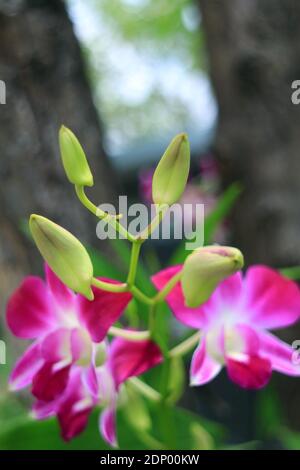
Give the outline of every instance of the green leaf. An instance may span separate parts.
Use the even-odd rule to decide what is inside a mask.
[[[281,274],[289,279],[297,281],[298,280],[300,280],[300,266],[296,266],[292,267],[284,268],[280,269]]]
[[[162,403],[161,408],[156,408],[156,412],[153,418],[153,430],[157,430],[155,434],[161,432],[161,426],[165,426],[165,431],[168,438],[172,430],[172,446],[167,446],[168,449],[177,450],[198,450],[222,447],[224,436],[224,430],[220,425],[210,421],[202,419],[198,415],[180,407],[173,407]],[[168,421],[166,421],[166,414],[167,412]],[[173,428],[169,428],[171,424]]]
[[[146,402],[149,412],[149,418],[142,417],[143,424],[138,418],[139,426],[134,422],[135,416],[135,401],[128,402],[128,408],[125,413],[123,407],[117,413],[117,429],[120,448],[128,450],[169,448],[178,450],[185,449],[190,450],[216,447],[220,444],[224,434],[221,427],[209,421],[203,420],[196,415],[181,408],[176,408],[166,405]],[[0,436],[0,450],[109,450],[110,448],[103,440],[100,435],[98,429],[99,410],[95,410],[90,417],[87,429],[77,437],[68,443],[64,442],[60,436],[60,431],[56,419],[52,418],[42,421],[37,421],[28,417],[11,419],[7,425],[1,427]],[[165,426],[164,432],[173,437],[172,446],[165,445],[161,439],[161,426]],[[162,417],[162,410],[166,410],[169,418],[166,422]],[[172,423],[172,429],[167,427]],[[130,412],[130,420],[127,419]]]
[[[99,433],[98,427],[99,409],[91,415],[87,429],[77,437],[66,444],[60,436],[60,431],[56,419],[52,418],[42,421],[38,421],[28,418],[14,421],[4,429],[2,428],[0,434],[0,449],[3,450],[109,450],[110,448],[103,440]],[[140,438],[137,432],[132,428],[128,428],[127,422],[122,415],[122,413],[118,413],[118,436],[120,448],[131,450],[148,448]]]
[[[212,212],[208,214],[205,219],[204,232],[204,245],[211,243],[213,243],[215,234],[219,226],[225,218],[230,212],[242,191],[241,185],[238,183],[234,183],[228,187],[223,194],[219,199],[216,206]],[[184,263],[185,259],[191,252],[186,250],[185,245],[187,241],[183,240],[173,254],[170,259],[169,264],[173,265],[180,264]]]
[[[168,394],[167,399],[168,403],[175,404],[179,400],[183,393],[186,381],[186,376],[184,363],[182,357],[175,357],[170,360],[170,368],[168,388]]]
[[[126,240],[116,238],[118,239],[110,240],[110,244],[117,255],[122,262],[127,273],[128,267],[130,263],[131,251],[130,246]],[[155,293],[155,289],[151,282],[149,278],[149,273],[145,267],[142,259],[140,259],[137,271],[136,278],[136,285],[146,293],[144,294],[151,295]]]
[[[167,354],[169,347],[170,331],[170,327],[171,313],[166,303],[161,303],[156,306],[154,317],[154,324],[152,329],[153,331],[153,337],[154,341],[158,344],[164,354]]]
[[[257,398],[256,411],[256,415],[257,417],[256,422],[258,437],[262,439],[273,438],[277,436],[278,432],[282,425],[284,421],[280,400],[278,396],[275,388],[272,384],[267,387],[261,391]]]
[[[213,211],[206,217],[205,222],[205,226],[204,230],[205,234],[205,244],[213,242],[213,238],[219,226],[230,212],[242,191],[242,186],[238,183],[233,183],[226,189],[221,197]]]
[[[91,247],[87,247],[87,251],[89,255],[93,265],[94,272],[94,276],[98,277],[103,276],[110,278],[116,279],[122,281],[125,276],[124,272],[113,264],[111,260],[109,260],[103,255],[98,251]]]
[[[214,441],[210,433],[201,425],[197,422],[192,422],[190,425],[190,431],[192,436],[194,440],[194,448],[191,450],[212,450],[214,447]]]
[[[129,381],[126,385],[126,403],[122,407],[122,411],[123,415],[131,425],[131,426],[139,431],[145,432],[150,431],[152,426],[152,422],[147,405],[146,405],[145,401],[132,385],[131,385]],[[133,410],[133,403],[134,405],[134,413]]]
[[[292,431],[289,429],[285,427],[281,427],[278,433],[278,437],[282,443],[285,449],[290,450],[300,450],[300,433],[298,432]]]

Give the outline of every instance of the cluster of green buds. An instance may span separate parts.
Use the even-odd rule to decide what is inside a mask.
[[[197,249],[187,257],[182,269],[168,285],[153,298],[149,298],[135,286],[135,280],[140,248],[143,243],[161,220],[165,210],[180,199],[185,189],[189,173],[190,163],[190,147],[187,134],[181,133],[172,140],[158,164],[153,176],[152,191],[153,200],[157,208],[157,216],[139,236],[134,236],[121,225],[117,217],[109,217],[92,203],[85,194],[84,187],[94,185],[93,177],[84,151],[79,141],[72,131],[62,125],[59,134],[59,142],[62,161],[68,180],[75,186],[76,194],[84,206],[100,219],[107,218],[107,222],[113,225],[114,229],[126,237],[132,244],[132,254],[128,274],[127,282],[117,285],[109,284],[94,278],[92,262],[85,248],[77,238],[60,226],[44,217],[33,214],[30,219],[30,229],[37,247],[43,257],[62,282],[73,290],[82,294],[89,300],[93,300],[92,285],[97,286],[109,291],[122,292],[129,290],[133,295],[151,306],[164,299],[177,282],[181,280],[186,305],[190,307],[196,307],[206,301],[220,282],[243,267],[243,256],[238,249],[230,247],[208,246]]]

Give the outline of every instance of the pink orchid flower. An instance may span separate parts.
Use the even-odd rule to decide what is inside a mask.
[[[212,380],[220,371],[222,366],[226,366],[228,375],[231,380],[243,388],[258,389],[266,385],[270,378],[272,370],[293,376],[300,376],[300,366],[293,364],[292,359],[293,349],[288,345],[265,330],[279,328],[294,324],[300,317],[300,291],[297,284],[285,278],[274,270],[264,266],[254,266],[249,268],[244,278],[238,273],[228,278],[219,285],[207,302],[196,308],[186,308],[180,284],[178,283],[168,296],[167,301],[175,316],[180,322],[189,327],[201,329],[202,333],[200,343],[193,355],[190,373],[192,385],[202,385]],[[162,289],[169,279],[180,270],[182,266],[176,266],[164,270],[153,276],[153,282],[158,289]]]
[[[87,424],[90,413],[97,404],[103,408],[99,423],[100,431],[105,441],[112,446],[117,446],[116,429],[116,409],[121,386],[128,378],[142,374],[150,368],[162,362],[162,355],[157,345],[150,340],[138,340],[132,341],[116,338],[109,345],[106,341],[105,348],[106,359],[103,365],[97,366],[98,344],[94,349],[94,364],[85,370],[77,366],[72,369],[68,385],[64,393],[58,399],[49,403],[38,400],[34,407],[34,414],[39,419],[43,419],[53,415],[57,416],[61,429],[63,438],[68,441],[83,431]]]
[[[10,386],[14,391],[31,385],[33,395],[38,399],[44,402],[50,402],[54,400],[65,390],[68,385],[71,369],[77,365],[86,366],[92,362],[93,344],[103,342],[111,325],[120,317],[131,298],[131,293],[111,293],[94,288],[94,301],[89,301],[79,294],[75,294],[62,283],[46,264],[46,283],[39,277],[31,276],[27,277],[9,299],[7,307],[7,324],[15,336],[25,339],[33,339],[34,341],[17,362],[10,378]],[[108,282],[113,283],[117,281],[104,279]]]

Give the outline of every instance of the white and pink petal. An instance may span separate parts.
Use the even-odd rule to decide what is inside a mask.
[[[292,347],[270,333],[263,332],[259,334],[260,340],[260,347],[261,355],[269,360],[271,364],[273,370],[287,375],[296,376],[300,376],[300,363],[293,358],[298,354]]]
[[[203,385],[211,381],[218,375],[222,368],[222,364],[209,355],[206,348],[206,340],[207,339],[203,338],[194,353],[192,359],[190,371],[190,384],[193,386],[199,385]]]
[[[116,410],[114,404],[104,409],[100,416],[99,424],[100,432],[103,438],[109,445],[113,447],[117,447],[116,428]]]
[[[41,356],[39,343],[33,343],[23,354],[17,361],[13,370],[11,373],[9,381],[10,389],[16,391],[28,386],[32,383],[33,378],[42,366],[44,362],[43,358]]]

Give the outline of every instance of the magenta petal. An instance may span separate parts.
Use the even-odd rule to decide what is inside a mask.
[[[63,439],[67,441],[70,440],[79,434],[86,428],[90,414],[92,410],[92,400],[88,398],[85,391],[82,383],[80,370],[76,370],[71,375],[67,390],[60,403],[57,415],[60,426]]]
[[[36,338],[48,331],[55,323],[55,314],[52,309],[47,287],[43,280],[37,277],[29,276],[23,282],[19,288],[13,293],[8,302],[7,309],[7,322],[9,327],[15,336],[30,339]]]
[[[90,301],[78,294],[79,312],[80,320],[88,330],[94,342],[101,342],[105,337],[110,327],[119,319],[132,297],[132,296],[129,292],[119,293],[111,293],[97,288],[93,288],[94,300]],[[108,279],[102,279],[113,284],[118,282]]]
[[[45,419],[56,414],[57,409],[59,404],[59,401],[44,402],[39,400],[34,403],[32,410],[34,417],[39,420]]]
[[[91,412],[91,408],[80,411],[82,412],[72,413],[71,409],[67,411],[65,410],[59,412],[58,417],[60,425],[62,432],[62,436],[65,441],[69,441],[84,431],[87,425],[88,421]]]
[[[60,396],[64,391],[68,383],[69,376],[70,366],[65,367],[55,372],[55,364],[50,363],[46,363],[38,372],[33,379],[32,384],[32,394],[39,400],[46,402],[54,400]]]
[[[203,306],[195,308],[190,308],[185,306],[185,304],[181,286],[179,282],[176,285],[168,295],[166,299],[175,317],[182,323],[187,326],[194,328],[202,328],[207,322],[207,315],[205,310]],[[151,277],[153,283],[158,290],[161,290],[165,285],[176,273],[182,269],[182,266],[175,266],[168,268],[161,271]]]
[[[209,355],[206,351],[205,341],[204,337],[200,344],[195,351],[192,358],[190,373],[190,381],[191,385],[202,385],[214,379],[220,371],[222,367],[222,365],[209,356]]]
[[[280,372],[287,375],[296,376],[300,376],[300,364],[293,363],[293,358],[296,352],[291,346],[282,341],[278,338],[269,333],[264,332],[259,334],[260,340],[260,347],[261,355],[266,358],[270,360],[273,370]]]
[[[298,320],[300,316],[300,291],[296,283],[287,279],[273,269],[263,266],[255,266],[248,269],[245,280],[245,309],[248,313],[248,318],[257,326],[268,329],[279,328],[292,324]]]
[[[158,364],[162,361],[162,355],[157,345],[153,341],[149,340],[130,341],[120,338],[116,338],[111,342],[110,359],[109,357],[111,370],[116,384],[116,389],[123,382],[130,377],[139,375]]]
[[[116,414],[115,407],[110,407],[106,408],[101,414],[100,419],[100,430],[101,434],[106,442],[113,447],[117,447],[116,430]]]
[[[23,388],[31,384],[33,378],[38,371],[42,366],[44,361],[41,357],[40,352],[40,343],[35,343],[30,346],[18,360],[10,376],[10,388],[15,391]]]
[[[62,282],[45,262],[45,271],[47,283],[54,298],[57,303],[63,308],[69,308],[75,303],[76,295],[64,284]]]
[[[271,375],[272,370],[270,360],[256,356],[249,356],[242,360],[238,360],[227,358],[226,365],[227,363],[227,372],[230,379],[235,383],[241,387],[247,389],[259,389],[265,386],[269,382]]]

